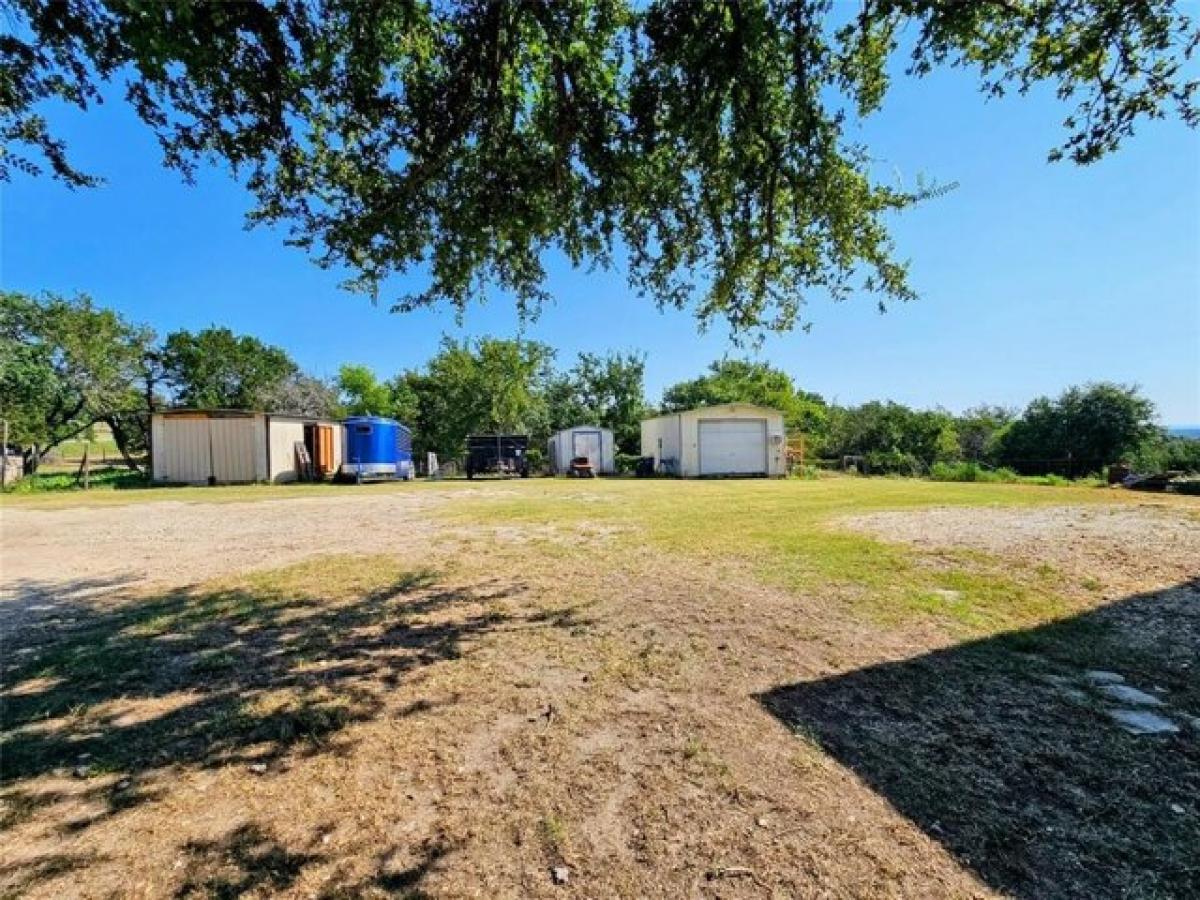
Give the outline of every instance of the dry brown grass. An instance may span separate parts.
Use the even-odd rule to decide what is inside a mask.
[[[753,545],[739,553],[669,547],[678,535],[623,514],[592,516],[582,541],[573,523],[549,525],[540,514],[485,517],[475,530],[455,526],[423,552],[321,557],[293,566],[170,591],[121,588],[59,607],[9,640],[5,670],[1,884],[8,894],[45,897],[676,896],[756,897],[1183,896],[1200,881],[1187,856],[1200,842],[1200,763],[1195,733],[1139,739],[1111,727],[1097,702],[1063,688],[1085,667],[1105,662],[1195,708],[1200,625],[1192,589],[1108,603],[1076,582],[1056,595],[1063,622],[1031,622],[1014,631],[903,601],[904,616],[880,617],[871,581],[829,577],[763,578],[776,545]],[[905,562],[904,584],[960,571],[969,588],[1016,585],[1042,596],[1058,583],[1024,559],[1000,581],[998,559],[895,550]],[[1123,638],[1165,618],[1175,626],[1152,651]],[[554,884],[553,868],[570,872],[567,885]],[[979,604],[1000,602],[980,589]]]

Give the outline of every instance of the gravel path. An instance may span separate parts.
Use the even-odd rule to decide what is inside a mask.
[[[1035,508],[964,507],[883,512],[840,519],[839,525],[866,532],[881,539],[909,544],[926,549],[959,548],[978,550],[1032,564],[1048,564],[1078,578],[1092,578],[1113,590],[1147,590],[1165,588],[1200,577],[1200,506],[1194,511],[1171,507],[1145,506],[1063,506]]]
[[[197,582],[228,573],[279,567],[317,555],[353,552],[383,552],[403,542],[422,541],[421,513],[448,500],[450,493],[421,492],[300,498],[215,504],[167,501],[100,508],[41,510],[4,509],[0,546],[0,627],[13,625],[28,612],[47,603],[77,600],[116,589],[148,586],[169,587]]]

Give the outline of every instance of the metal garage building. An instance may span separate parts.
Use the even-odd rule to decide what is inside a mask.
[[[548,459],[550,471],[555,474],[564,474],[568,472],[572,459],[579,457],[587,457],[595,474],[615,474],[615,453],[613,431],[599,426],[582,425],[559,431],[553,434],[548,441]]]
[[[313,465],[314,474],[321,477],[335,473],[342,459],[342,437],[340,425],[333,421],[305,417],[236,410],[167,410],[154,413],[151,422],[152,480],[161,484],[216,484],[295,481],[301,476],[296,444],[303,444]]]
[[[720,476],[755,476],[780,477],[786,475],[786,445],[782,412],[774,409],[748,404],[735,403],[705,407],[644,420],[641,425],[641,456],[655,458],[655,471],[687,477]]]

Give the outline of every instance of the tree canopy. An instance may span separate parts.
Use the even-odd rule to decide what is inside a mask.
[[[445,337],[439,351],[420,372],[406,373],[403,380],[416,399],[414,430],[420,437],[419,447],[440,453],[445,458],[455,458],[461,451],[466,437],[472,433],[529,433],[541,440],[547,433],[547,410],[544,388],[550,378],[554,352],[546,345],[531,341],[486,338],[459,342]]]
[[[835,408],[830,418],[829,429],[821,444],[824,454],[833,457],[858,456],[863,458],[867,470],[871,472],[899,472],[905,474],[921,474],[938,461],[958,458],[960,450],[954,416],[940,410],[914,410],[900,403],[872,401],[853,407]]]
[[[751,403],[777,409],[784,414],[785,425],[789,428],[810,433],[824,432],[827,414],[826,402],[818,395],[798,389],[788,374],[764,362],[735,359],[726,359],[711,363],[706,374],[695,379],[670,386],[664,391],[662,407],[667,412],[686,410],[701,406],[736,402]]]
[[[26,465],[33,469],[46,452],[79,434],[98,421],[138,407],[140,398],[137,387],[143,359],[154,336],[150,330],[131,324],[114,311],[96,307],[87,295],[67,298],[47,293],[36,297],[14,292],[0,292],[0,416],[9,422],[11,442],[26,448]]]
[[[1133,386],[1102,382],[1069,388],[1056,398],[1040,397],[1030,403],[1021,417],[1012,422],[999,437],[998,459],[1020,471],[1039,471],[1048,460],[1071,459],[1074,474],[1098,471],[1107,464],[1129,460],[1138,455],[1144,444],[1159,437],[1162,431],[1154,424],[1155,405]]]
[[[429,275],[426,289],[393,299],[398,310],[445,303],[462,308],[494,285],[530,312],[546,299],[544,255],[557,250],[577,264],[612,265],[619,249],[633,286],[661,305],[693,309],[702,323],[725,319],[736,334],[796,326],[807,295],[872,294],[882,304],[914,293],[888,233],[887,217],[937,190],[883,183],[874,174],[871,151],[851,136],[853,122],[880,108],[899,57],[917,77],[943,65],[973,70],[987,95],[1049,84],[1068,107],[1063,143],[1050,154],[1087,164],[1112,151],[1144,120],[1173,115],[1194,126],[1196,85],[1184,69],[1200,38],[1195,24],[1171,0],[978,0],[869,0],[856,7],[827,0],[372,0],[260,0],[229,3],[0,0],[12,30],[0,38],[0,179],[43,169],[74,187],[93,184],[41,111],[47,99],[87,108],[102,100],[106,82],[125,81],[125,97],[162,143],[166,163],[188,174],[206,157],[227,162],[257,199],[250,221],[282,224],[323,265],[349,268],[352,286],[377,296],[391,274],[414,271]]]
[[[573,369],[552,379],[546,389],[550,431],[586,424],[597,425],[611,429],[619,452],[633,455],[639,453],[640,435],[640,422],[647,412],[644,390],[645,356],[637,353],[609,353],[604,355],[581,353]]]
[[[200,408],[264,409],[286,381],[297,376],[299,370],[286,351],[266,344],[253,336],[235,335],[230,329],[213,327],[198,332],[178,331],[168,335],[163,345],[161,357],[166,380],[174,388],[176,401],[179,405]]]
[[[379,380],[373,371],[367,366],[356,364],[344,364],[339,370],[337,381],[342,406],[347,415],[375,415],[401,418],[396,409],[394,393],[389,385]]]
[[[325,380],[296,370],[262,394],[262,408],[274,412],[326,418],[338,418],[344,414],[337,388]]]

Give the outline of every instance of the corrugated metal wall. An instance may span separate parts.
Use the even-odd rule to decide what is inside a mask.
[[[177,415],[156,415],[152,423],[153,480],[166,483],[207,484],[211,478],[219,483],[245,483],[265,480],[267,476],[266,428],[264,416],[213,417],[203,413]]]
[[[568,471],[572,460],[578,453],[579,449],[576,445],[575,435],[580,434],[600,435],[599,453],[593,463],[598,474],[611,474],[615,472],[615,451],[613,434],[611,430],[593,426],[579,426],[557,432],[550,438],[548,445],[551,455],[552,472],[562,474]]]
[[[213,476],[218,483],[251,482],[256,480],[255,419],[231,419],[215,418],[209,420],[212,445]]]
[[[203,416],[191,417],[172,416],[157,418],[158,427],[154,429],[153,464],[154,480],[175,483],[206,484],[212,471],[209,419]]]
[[[269,468],[268,479],[273,482],[288,482],[296,480],[297,476],[296,468],[295,443],[304,441],[304,422],[284,420],[272,418],[269,424]]]

